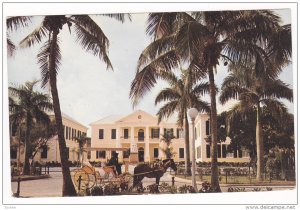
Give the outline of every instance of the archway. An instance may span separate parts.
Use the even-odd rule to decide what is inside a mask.
[[[138,158],[139,162],[144,162],[144,148],[142,147],[141,146],[138,150]]]

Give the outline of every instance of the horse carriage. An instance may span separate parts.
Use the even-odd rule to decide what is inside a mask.
[[[117,175],[115,166],[105,166],[98,168],[92,166],[86,165],[83,167],[72,171],[73,177],[73,182],[77,188],[78,192],[83,192],[87,190],[91,190],[93,187],[98,186],[103,188],[107,185],[112,185],[124,192],[131,192],[135,189],[139,192],[143,192],[145,188],[144,189],[142,181],[145,177],[150,178],[155,178],[156,180],[155,184],[148,187],[155,187],[158,189],[155,191],[159,191],[159,186],[160,179],[169,168],[173,169],[175,172],[177,169],[176,165],[172,159],[164,159],[166,160],[158,161],[154,164],[138,164],[134,169],[134,175],[127,172]]]

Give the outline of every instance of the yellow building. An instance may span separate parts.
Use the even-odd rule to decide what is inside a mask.
[[[78,143],[75,138],[87,133],[87,127],[81,124],[66,114],[62,113],[62,119],[64,130],[64,135],[66,143],[68,156],[70,161],[76,161],[80,160],[79,153],[79,147]],[[39,163],[52,162],[52,161],[56,162],[56,161],[60,163],[60,156],[59,149],[58,136],[56,135],[48,140],[46,145],[41,149],[37,153],[34,158],[34,161],[38,161]],[[19,154],[18,147],[11,147],[11,161],[17,162],[19,158]],[[21,145],[20,154],[20,162],[24,162],[24,150]],[[54,113],[49,114],[50,120],[54,120]],[[17,141],[14,136],[13,141],[14,145],[17,145]],[[89,157],[84,157],[87,158]]]
[[[173,158],[176,162],[184,161],[185,152],[184,133],[183,129],[178,127],[176,119],[169,119],[158,124],[158,118],[141,110],[139,110],[125,116],[112,115],[99,120],[90,124],[91,128],[91,145],[92,149],[90,161],[97,161],[106,162],[111,156],[113,152],[118,152],[120,162],[123,158],[127,158],[129,153],[132,154],[137,154],[137,158],[139,162],[145,162],[152,161],[156,159],[164,159],[165,155],[160,148],[166,148],[165,143],[161,139],[162,134],[167,131],[171,131],[175,137],[172,141],[171,147],[172,147],[175,154]],[[195,140],[196,150],[196,157],[197,161],[210,161],[210,146],[204,139],[210,134],[205,131],[209,130],[208,114],[199,114],[195,120],[196,142]],[[220,154],[224,153],[225,154],[220,156],[219,161],[236,162],[242,162],[249,161],[249,157],[248,153],[243,152],[243,156],[239,155],[234,158],[234,154],[226,153],[225,147],[226,149],[231,140],[227,139],[227,141],[219,145],[221,149]],[[190,142],[192,139],[192,127],[190,123]]]

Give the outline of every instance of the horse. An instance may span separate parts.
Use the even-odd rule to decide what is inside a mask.
[[[164,174],[169,167],[175,171],[177,171],[177,168],[175,163],[173,159],[166,159],[160,162],[162,163],[152,167],[148,164],[140,164],[134,168],[134,174],[133,187],[135,187],[140,184],[144,177],[151,178],[156,178],[156,184],[159,185],[160,179]]]

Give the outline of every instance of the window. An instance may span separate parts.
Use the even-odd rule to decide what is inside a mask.
[[[70,138],[69,137],[69,131],[68,133],[69,130],[67,125],[66,127],[66,139]]]
[[[198,159],[201,158],[201,146],[198,146],[197,149],[197,157]]]
[[[10,150],[10,158],[12,159],[16,159],[17,157],[17,148],[15,147],[11,147]]]
[[[111,139],[116,139],[116,129],[111,129]]]
[[[225,144],[223,144],[222,147],[222,158],[226,158],[226,156],[227,150],[226,152],[227,149]]]
[[[159,128],[152,128],[151,131],[151,138],[159,138]]]
[[[184,138],[184,130],[181,128],[177,128],[177,130],[176,137],[179,138]]]
[[[105,158],[106,158],[106,151],[96,151],[96,159]]]
[[[104,129],[99,129],[99,139],[103,139],[104,137]]]
[[[67,159],[69,159],[69,147],[66,147],[66,151]]]
[[[210,123],[208,119],[206,122],[206,135],[210,135]]]
[[[184,158],[184,148],[179,148],[179,158]]]
[[[71,139],[71,127],[69,127],[69,139]]]
[[[167,129],[166,127],[164,130],[164,134],[168,135],[170,137],[174,137],[174,130],[172,127],[171,129],[169,128]]]
[[[47,154],[48,150],[47,145],[45,145],[42,147],[41,158],[47,159],[45,158],[47,158]]]
[[[65,126],[64,124],[63,126],[64,134],[64,138],[66,138],[65,133],[65,129],[66,131]]]
[[[210,145],[206,145],[206,157],[209,158],[210,158],[211,154],[210,156]]]
[[[129,135],[128,137],[129,131],[128,129],[124,129],[124,139],[128,139]]]
[[[123,151],[123,158],[129,158],[130,153],[130,149]]]
[[[72,134],[71,138],[73,141],[74,135],[74,129],[72,127]]]
[[[154,148],[154,158],[158,158],[158,154],[159,152],[158,148]]]
[[[217,152],[218,154],[217,153],[218,158],[221,158],[221,145],[219,143],[217,146]]]
[[[138,141],[143,141],[144,139],[144,130],[143,129],[139,129],[138,134]]]

